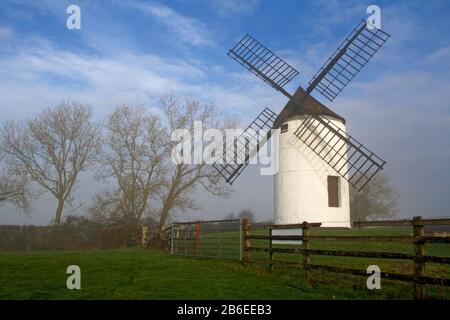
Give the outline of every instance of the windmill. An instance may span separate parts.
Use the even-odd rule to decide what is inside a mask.
[[[264,108],[232,146],[235,158],[239,156],[238,150],[244,150],[245,158],[231,163],[213,163],[214,167],[228,183],[232,184],[248,165],[250,158],[256,154],[261,146],[271,138],[271,129],[280,129],[279,142],[279,169],[275,176],[274,186],[275,198],[275,224],[299,223],[303,221],[322,222],[322,226],[327,226],[326,221],[338,221],[333,226],[350,226],[349,200],[349,184],[360,192],[377,172],[383,169],[385,161],[346,132],[344,119],[310,95],[314,90],[332,102],[391,36],[380,29],[367,27],[363,19],[352,31],[308,83],[306,90],[299,86],[295,93],[291,94],[284,89],[285,85],[297,76],[299,72],[270,50],[247,33],[227,54],[265,82],[288,98],[288,102],[278,115],[268,108]],[[256,135],[257,144],[251,144],[243,137],[250,132]]]

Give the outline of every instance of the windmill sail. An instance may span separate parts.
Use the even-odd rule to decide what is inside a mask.
[[[358,25],[347,37],[311,80],[308,87],[307,92],[310,93],[315,89],[327,99],[333,101],[336,97],[368,62],[390,37],[390,35],[380,29],[374,28],[371,30],[366,27],[366,21],[362,20]]]
[[[380,158],[352,137],[331,122],[322,118],[318,115],[311,113],[304,120],[294,134],[355,188],[359,191],[368,183],[375,174],[383,168],[385,161]],[[306,91],[308,95],[315,89],[332,102],[336,97],[365,65],[388,39],[390,35],[379,29],[370,30],[366,27],[366,23],[363,19],[321,68],[311,80]]]
[[[238,62],[247,69],[277,90],[280,91],[284,91],[283,86],[285,85],[298,75],[298,71],[287,63],[282,59],[247,33],[233,48],[229,50],[228,55]]]
[[[240,136],[236,138],[233,146],[227,146],[226,151],[221,160],[212,165],[228,183],[232,184],[247,166],[252,158],[256,155],[262,145],[264,145],[270,137],[270,131],[276,118],[277,114],[273,112],[268,108],[265,108],[252,122]]]
[[[270,137],[270,132],[277,116],[277,114],[268,108],[265,108],[250,124],[239,137],[235,138],[233,146],[227,146],[226,151],[223,155],[221,161],[218,161],[212,165],[228,183],[232,184],[247,166],[252,158],[257,154],[259,150],[267,141]]]
[[[308,115],[302,122],[298,129],[293,133],[296,136],[329,165],[341,176],[345,179],[357,190],[361,191],[374,175],[383,168],[385,162],[371,151],[341,129],[331,122],[314,115]]]

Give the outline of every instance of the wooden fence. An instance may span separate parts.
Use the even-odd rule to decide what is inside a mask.
[[[431,256],[425,254],[425,243],[435,243],[450,244],[450,236],[426,236],[425,231],[425,225],[450,225],[450,219],[424,219],[420,217],[415,217],[411,220],[389,221],[366,221],[353,223],[353,227],[412,227],[412,235],[382,236],[339,236],[311,235],[311,229],[320,226],[320,224],[303,222],[302,224],[284,225],[252,225],[244,219],[243,225],[243,254],[244,261],[251,261],[250,252],[268,252],[268,260],[271,271],[274,263],[273,253],[284,253],[301,254],[303,259],[301,264],[304,270],[316,270],[364,276],[368,276],[367,271],[358,269],[338,267],[326,265],[312,264],[309,258],[313,255],[348,257],[357,257],[387,259],[412,260],[414,264],[414,274],[404,274],[385,272],[381,272],[381,278],[392,280],[414,282],[414,299],[424,299],[424,284],[450,286],[450,279],[425,276],[424,272],[426,263],[450,264],[450,257]],[[413,248],[413,254],[401,253],[334,250],[326,250],[310,249],[311,242],[316,240],[327,241],[356,241],[379,242],[410,242]],[[273,247],[272,240],[302,240],[301,246],[292,246],[285,248]],[[272,235],[274,229],[302,229],[302,235]],[[268,240],[268,247],[255,247],[251,244],[253,239]],[[256,235],[251,232],[258,229],[268,229],[270,235]]]

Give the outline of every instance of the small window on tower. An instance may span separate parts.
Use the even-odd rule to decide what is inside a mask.
[[[289,131],[288,130],[288,123],[286,123],[282,125],[281,128],[281,133]]]
[[[340,197],[339,190],[340,184],[339,177],[337,176],[328,176],[327,182],[328,188],[328,206],[331,207],[340,207]]]

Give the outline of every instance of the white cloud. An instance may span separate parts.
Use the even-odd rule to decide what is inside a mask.
[[[238,0],[212,0],[210,1],[219,11],[219,13],[226,14],[224,13],[243,14],[248,14],[254,11],[258,6],[261,0],[244,0],[246,1]]]
[[[144,4],[136,3],[131,6],[141,10],[142,12],[155,18],[164,25],[178,37],[179,37],[179,41],[197,46],[208,45],[215,44],[206,26],[196,19],[183,15],[167,6],[159,4]]]
[[[9,110],[15,114],[21,109],[24,113],[39,106],[35,104],[45,102],[51,104],[63,99],[85,100],[102,109],[114,107],[116,103],[125,102],[139,104],[148,103],[152,96],[174,88],[181,92],[190,91],[188,82],[190,77],[204,78],[203,72],[181,61],[174,60],[170,61],[151,55],[140,55],[126,54],[113,58],[101,58],[58,50],[54,48],[36,47],[32,50],[25,50],[16,56],[0,59],[0,68],[4,71],[4,75],[0,80],[0,92],[3,98],[0,104],[0,109],[5,110],[7,115]]]
[[[269,89],[262,82],[243,71],[238,74],[226,73],[219,67],[195,63],[182,59],[146,54],[122,52],[107,56],[100,56],[62,50],[50,42],[37,38],[17,42],[14,51],[7,55],[0,56],[0,68],[2,72],[0,79],[0,109],[2,113],[2,120],[13,120],[37,112],[43,107],[54,105],[65,98],[89,103],[93,105],[100,117],[120,103],[139,105],[148,105],[155,101],[159,95],[168,92],[192,96],[201,100],[213,103],[225,112],[238,113],[245,123],[264,107],[268,106],[276,110],[281,107],[282,97]],[[241,79],[243,75],[250,77],[249,81]],[[220,79],[220,83],[210,78],[215,76]]]
[[[431,63],[440,63],[438,62],[448,63],[450,59],[450,44],[449,46],[445,46],[438,49],[425,57],[425,61]]]

